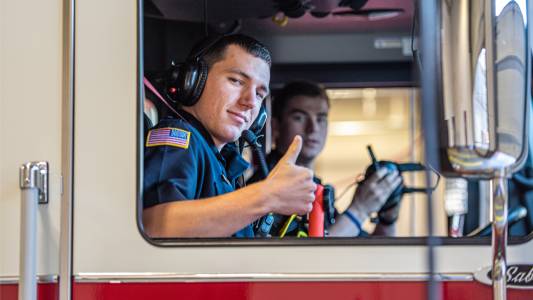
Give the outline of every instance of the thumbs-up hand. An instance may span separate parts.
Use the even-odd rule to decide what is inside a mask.
[[[295,165],[298,157],[302,148],[302,140],[301,136],[297,135],[296,135],[293,140],[287,151],[278,163],[278,164],[283,162]]]
[[[315,198],[314,193],[316,189],[316,185],[313,181],[313,173],[310,169],[296,165],[296,161],[302,147],[302,138],[296,135],[288,150],[271,172],[265,181],[270,191],[270,202],[273,212],[285,215],[297,214],[300,215],[306,214],[312,210],[312,204]]]

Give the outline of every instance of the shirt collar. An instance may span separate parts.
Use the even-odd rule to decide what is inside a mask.
[[[223,148],[221,152],[226,161],[226,169],[229,180],[234,181],[235,179],[243,174],[245,170],[249,168],[250,164],[241,156],[235,143],[229,143]]]
[[[224,166],[226,170],[228,179],[232,181],[239,176],[243,174],[245,170],[249,167],[249,163],[243,159],[234,143],[230,143],[224,146],[220,152],[215,145],[212,137],[207,130],[200,121],[196,119],[193,115],[183,110],[179,110],[180,115],[188,122],[197,129],[207,142],[210,148],[216,156],[221,162]]]

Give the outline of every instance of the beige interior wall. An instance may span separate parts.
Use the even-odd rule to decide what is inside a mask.
[[[366,168],[371,162],[366,146],[371,144],[377,160],[387,160],[399,162],[421,161],[423,150],[423,139],[420,128],[420,117],[416,107],[418,102],[416,89],[408,88],[359,88],[355,89],[332,89],[328,90],[331,101],[328,138],[325,148],[316,163],[316,174],[323,178],[323,182],[331,184],[335,187],[337,198],[344,191],[348,189],[344,196],[338,199],[336,206],[343,211],[350,203],[355,189],[354,183],[359,175],[364,174]],[[426,210],[427,198],[424,194],[404,195],[397,230],[398,236],[419,236],[427,234],[427,215]],[[435,193],[434,202],[434,215],[437,235],[446,235],[446,219],[444,213],[441,188]],[[404,173],[404,179],[407,186],[425,186],[423,173]],[[368,230],[372,231],[372,225],[369,221],[365,225]],[[415,105],[414,110],[411,109],[411,99]],[[413,123],[415,132],[410,131]]]

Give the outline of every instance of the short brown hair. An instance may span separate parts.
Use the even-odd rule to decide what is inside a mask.
[[[288,82],[282,89],[274,93],[272,105],[272,117],[280,120],[282,116],[284,110],[290,100],[296,96],[300,96],[300,95],[312,97],[316,97],[325,99],[329,108],[330,104],[329,98],[324,88],[320,85],[316,83],[310,81],[302,80]]]
[[[270,52],[267,47],[255,39],[249,36],[241,34],[234,34],[230,35],[209,37],[197,43],[189,54],[190,59],[194,58],[201,52],[199,56],[206,62],[210,69],[215,63],[224,59],[225,53],[228,46],[235,45],[240,47],[250,54],[261,59],[271,66],[272,61]]]

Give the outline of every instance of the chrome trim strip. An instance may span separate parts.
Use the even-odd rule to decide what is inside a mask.
[[[59,299],[64,300],[71,300],[72,258],[72,236],[73,192],[74,160],[74,104],[75,86],[74,82],[75,62],[75,0],[63,0],[63,21],[62,28],[63,32],[62,65],[62,142],[61,158],[62,164],[61,168],[62,178],[61,201],[60,232],[60,242],[59,246],[60,260],[59,270],[60,269]]]
[[[52,275],[48,274],[50,275],[38,275],[37,278],[37,283],[43,284],[44,283],[58,283],[59,276],[57,275]],[[19,280],[19,276],[0,276],[0,285],[5,284],[18,284]]]
[[[251,282],[274,281],[314,281],[318,282],[327,281],[425,281],[429,280],[428,274],[420,273],[282,273],[262,273],[208,274],[150,273],[80,273],[74,277],[75,282],[84,283],[102,282],[115,283],[148,282],[235,282],[242,281]],[[473,273],[444,273],[442,274],[436,274],[437,279],[444,281],[474,281]]]
[[[416,152],[417,151],[416,146],[417,138],[416,134],[417,128],[417,120],[416,114],[417,112],[416,107],[417,109],[417,91],[414,87],[409,89],[409,144],[410,142],[409,151],[409,157],[410,161],[417,161]],[[408,203],[409,209],[409,236],[416,236],[417,220],[414,216],[416,216],[416,200],[414,194],[411,194],[406,202]],[[416,181],[416,176],[415,172],[410,172],[407,178],[412,186]]]

